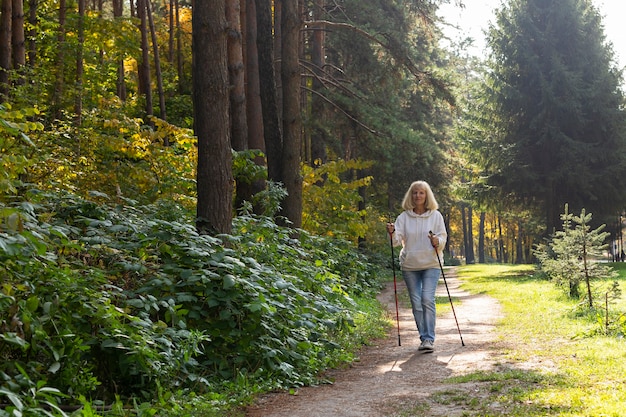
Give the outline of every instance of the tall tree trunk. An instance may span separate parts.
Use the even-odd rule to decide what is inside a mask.
[[[127,98],[127,92],[125,78],[125,72],[124,59],[120,58],[118,62],[118,66],[116,86],[116,94],[124,103]],[[113,11],[114,19],[121,19],[123,15],[123,0],[113,0]]]
[[[226,19],[229,26],[228,35],[228,65],[230,88],[231,143],[233,148],[238,151],[248,149],[248,133],[246,107],[245,76],[243,57],[243,47],[241,27],[241,15],[240,0],[226,0]]]
[[[29,18],[28,20],[30,28],[28,31],[29,36],[28,37],[29,41],[28,54],[28,64],[31,68],[35,66],[37,55],[37,45],[36,41],[37,33],[36,28],[38,27],[39,21],[37,16],[38,4],[38,0],[29,0]]]
[[[478,254],[480,264],[484,264],[486,259],[485,254],[485,225],[486,213],[482,210],[480,214],[479,229]]]
[[[11,33],[12,13],[12,0],[2,0],[0,13],[0,101],[5,101],[9,91],[9,73],[11,69],[11,41],[12,37]]]
[[[463,244],[463,250],[462,252],[467,264],[467,257],[468,237],[467,224],[465,203],[461,203],[460,211],[461,215],[462,224]]]
[[[302,224],[302,180],[301,171],[302,127],[300,97],[300,90],[301,80],[299,62],[300,17],[298,13],[298,0],[282,2],[282,75],[283,97],[283,130],[284,138],[282,175],[288,195],[285,200],[283,208],[283,213],[290,222],[293,228],[300,228]]]
[[[468,206],[467,211],[467,236],[466,259],[466,264],[474,264],[475,262],[474,244],[473,231],[473,210],[471,206]]]
[[[194,129],[198,139],[197,198],[197,214],[196,225],[199,233],[230,233],[232,229],[232,203],[233,185],[229,114],[229,87],[227,61],[227,29],[225,0],[215,0],[210,2],[201,1],[195,2],[192,21],[192,67],[194,118]]]
[[[241,11],[241,0],[226,0],[226,19],[228,23],[228,43],[227,47],[228,57],[228,65],[230,88],[230,119],[231,145],[235,151],[242,151],[248,149],[248,128],[246,94],[246,76],[243,52],[244,46],[241,19],[246,17],[246,11]],[[251,201],[253,191],[251,180],[245,177],[235,177],[235,208],[239,209],[245,201]]]
[[[149,59],[149,50],[147,29],[146,2],[150,0],[137,0],[137,13],[140,20],[141,47],[142,55],[138,70],[139,72],[139,92],[145,96],[145,110],[147,118],[150,119],[153,114],[150,68]]]
[[[145,0],[147,20],[148,20],[152,42],[154,58],[155,73],[159,98],[159,117],[163,120],[167,120],[165,97],[163,86],[163,81],[157,35],[155,28],[152,11],[151,0]],[[164,146],[170,146],[166,137]],[[149,124],[153,127],[153,122]]]
[[[274,44],[272,35],[273,31],[271,5],[271,0],[256,0],[257,22],[257,40],[259,56],[259,69],[261,104],[262,108],[264,135],[266,149],[268,172],[268,178],[275,182],[283,182],[282,175],[282,153],[283,143],[282,128],[280,122],[280,115],[277,100],[276,73],[274,65],[275,57]]]
[[[59,119],[61,118],[62,103],[62,99],[65,86],[64,81],[65,73],[64,68],[65,54],[64,54],[66,34],[66,0],[59,0],[59,23],[57,39],[58,43],[57,45],[56,68],[56,76],[52,101],[53,103],[53,114],[54,118]]]
[[[182,32],[180,24],[180,11],[179,0],[175,0],[176,20],[176,55],[177,65],[178,87],[179,95],[186,91],[185,86],[186,86],[183,69],[182,39]]]
[[[11,30],[12,38],[12,49],[13,67],[16,71],[18,76],[15,81],[16,84],[20,85],[24,83],[24,77],[23,70],[26,63],[25,33],[24,28],[24,7],[23,0],[13,0],[12,11],[12,26]]]
[[[524,256],[523,245],[523,228],[521,220],[520,222],[519,220],[517,229],[516,250],[516,259],[515,263],[520,264],[524,262],[523,254]]]
[[[246,38],[245,45],[246,51],[245,56],[247,89],[245,93],[247,102],[246,107],[247,113],[248,135],[248,149],[259,149],[265,153],[265,146],[263,134],[263,121],[260,91],[259,64],[259,55],[257,45],[257,30],[256,9],[255,0],[244,0],[246,5],[245,16],[246,21],[245,26],[245,34]]]
[[[78,9],[79,13],[78,20],[78,41],[76,55],[76,65],[75,88],[74,122],[79,127],[82,123],[82,117],[83,99],[82,95],[83,89],[83,82],[84,64],[83,59],[84,37],[85,0],[78,0]]]
[[[173,63],[174,61],[174,52],[175,32],[176,30],[174,10],[175,9],[174,4],[174,0],[170,0],[168,5],[169,9],[169,30],[168,37],[169,35],[168,44],[168,54],[167,56],[168,62]]]
[[[500,216],[499,214],[497,218],[498,236],[498,248],[499,254],[498,259],[499,263],[506,262],[506,256],[504,252],[505,251],[504,238],[502,234],[502,225]]]
[[[273,0],[274,8],[274,26],[274,72],[276,75],[277,101],[278,117],[281,122],[283,119],[282,113],[283,107],[283,101],[282,97],[283,93],[282,84],[282,7],[283,0]],[[282,165],[281,170],[282,172]]]
[[[313,66],[313,73],[312,90],[318,94],[311,94],[311,117],[308,119],[312,121],[311,136],[311,158],[310,163],[314,163],[319,160],[321,163],[325,163],[327,159],[324,131],[319,124],[323,117],[322,117],[324,106],[323,100],[320,96],[323,85],[321,81],[323,74],[323,68],[325,64],[325,46],[324,48],[326,28],[323,25],[313,30],[312,35],[311,62]],[[313,15],[314,20],[319,21],[323,20],[323,13],[325,9],[325,0],[315,0]]]

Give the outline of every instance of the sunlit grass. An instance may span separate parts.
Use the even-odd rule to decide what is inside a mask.
[[[457,268],[463,283],[463,288],[473,293],[484,293],[497,299],[503,307],[504,316],[497,325],[498,340],[497,349],[505,353],[505,360],[498,371],[473,373],[450,381],[461,385],[470,381],[485,384],[481,391],[480,402],[471,406],[464,415],[551,416],[623,416],[626,411],[626,344],[623,338],[600,336],[587,337],[598,324],[586,316],[578,317],[572,313],[576,310],[576,303],[565,296],[563,291],[550,282],[537,277],[533,266],[483,265],[470,265]],[[626,311],[626,303],[623,298],[614,308]],[[626,278],[620,277],[621,286],[626,283]],[[620,269],[626,276],[626,267]]]

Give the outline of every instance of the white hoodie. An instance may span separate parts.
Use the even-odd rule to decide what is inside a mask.
[[[433,268],[439,268],[439,262],[435,251],[428,236],[431,230],[439,240],[439,255],[443,263],[443,249],[446,243],[447,235],[443,218],[440,212],[436,210],[429,210],[420,215],[410,210],[406,210],[399,215],[394,223],[395,231],[393,242],[395,246],[403,245],[399,257],[400,265],[402,270],[412,271]]]

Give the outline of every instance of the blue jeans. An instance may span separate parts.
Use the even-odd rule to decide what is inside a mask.
[[[440,275],[440,270],[435,268],[416,271],[401,271],[408,290],[412,306],[413,313],[421,341],[428,340],[434,342],[435,338],[436,309],[435,306],[435,293]]]

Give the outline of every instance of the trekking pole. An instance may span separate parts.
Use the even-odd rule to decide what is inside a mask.
[[[449,289],[444,272],[441,260],[438,253],[437,249],[438,248],[433,245],[438,261],[441,271],[444,282],[447,292],[448,297],[450,302],[453,314],[461,341],[462,346],[465,346],[462,336],[457,318],[452,300]],[[428,231],[430,236],[434,235],[432,231]]]
[[[393,244],[393,240],[392,236],[393,232],[388,231],[390,239],[391,255],[391,260],[393,273],[394,287],[396,314],[397,329],[398,337],[398,346],[401,346],[400,326],[399,321],[398,297],[397,290],[396,278],[395,265],[395,258]]]

